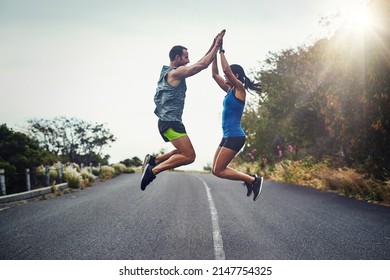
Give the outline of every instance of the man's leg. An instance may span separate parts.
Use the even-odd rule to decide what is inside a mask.
[[[142,171],[143,174],[145,168],[147,164],[152,165],[152,167],[156,166],[156,165],[160,164],[171,157],[174,154],[178,153],[178,150],[174,150],[168,153],[160,155],[161,156],[154,156],[150,154],[146,154],[145,158],[143,162]]]
[[[187,165],[194,162],[196,155],[192,144],[188,136],[186,135],[171,141],[176,150],[172,151],[170,157],[164,161],[160,163],[152,169],[153,173],[156,175],[166,170],[172,169],[180,166]]]
[[[162,163],[168,159],[173,155],[178,153],[180,152],[176,149],[174,150],[173,150],[167,153],[156,157],[155,159],[156,165],[158,165]]]

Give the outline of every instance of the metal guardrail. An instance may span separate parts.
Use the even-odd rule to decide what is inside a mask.
[[[68,183],[63,183],[61,184],[60,184],[48,187],[41,188],[24,192],[13,194],[2,196],[0,196],[0,204],[3,204],[32,198],[40,196],[62,190],[68,188]]]

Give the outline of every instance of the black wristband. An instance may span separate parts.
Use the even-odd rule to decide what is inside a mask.
[[[220,53],[225,53],[225,50],[224,49],[220,49],[219,52]]]

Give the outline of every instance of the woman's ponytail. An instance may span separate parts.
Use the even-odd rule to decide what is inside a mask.
[[[251,80],[245,75],[244,80],[245,80],[244,85],[245,89],[248,90],[261,91],[262,88],[260,83],[256,83]]]
[[[248,78],[245,74],[244,70],[241,66],[236,64],[231,64],[230,67],[233,73],[238,75],[237,79],[241,81],[244,85],[245,89],[248,90],[261,91],[261,87],[260,83],[255,83]]]

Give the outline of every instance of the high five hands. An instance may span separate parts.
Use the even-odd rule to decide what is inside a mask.
[[[225,28],[224,30],[223,30],[216,36],[215,41],[215,43],[221,50],[223,42],[223,38],[226,32]]]

